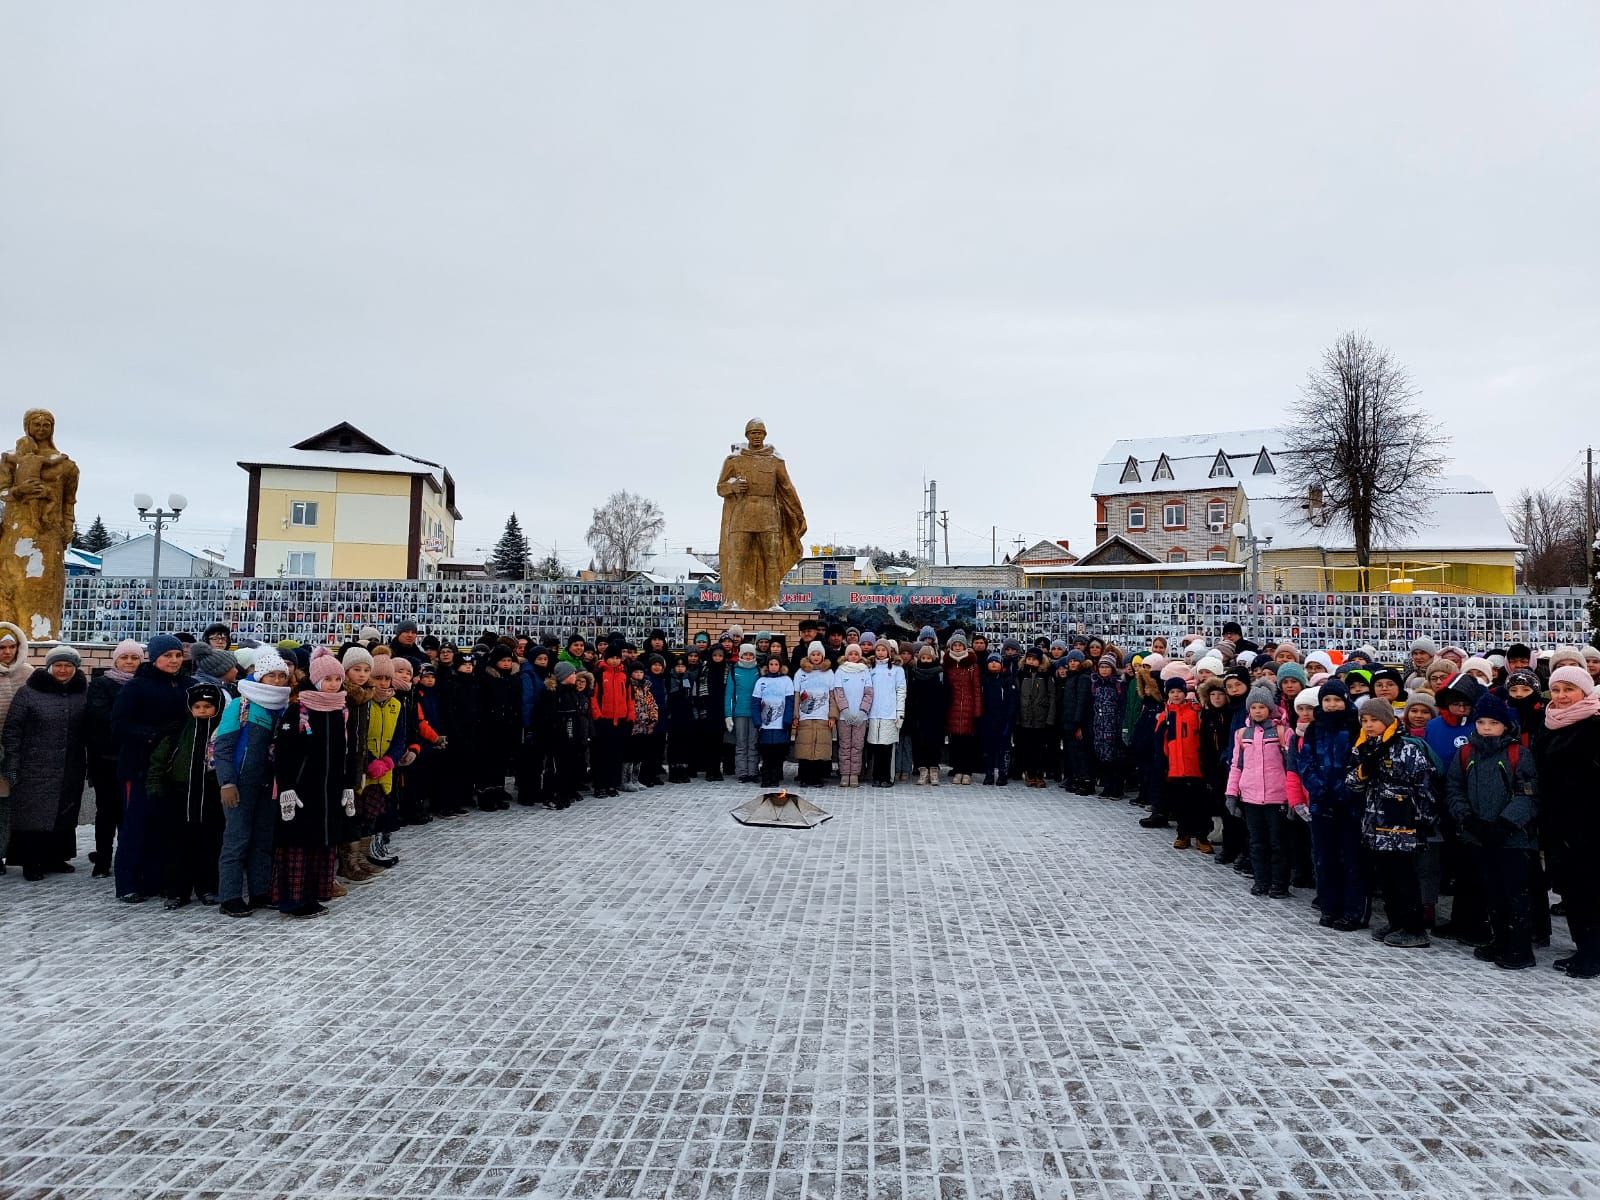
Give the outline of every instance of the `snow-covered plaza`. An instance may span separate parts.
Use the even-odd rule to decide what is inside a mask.
[[[1600,1195],[1600,990],[1548,969],[1566,941],[1564,922],[1536,971],[1500,972],[1451,942],[1407,952],[1317,927],[1306,892],[1289,901],[1253,900],[1239,875],[1136,825],[1128,804],[1013,788],[826,789],[813,797],[836,817],[812,832],[742,828],[726,812],[754,789],[730,783],[670,787],[555,811],[520,808],[402,831],[399,867],[310,922],[114,904],[110,882],[79,873],[26,885],[15,871],[0,879],[0,1195],[7,1197],[1069,1197],[1488,1197]]]

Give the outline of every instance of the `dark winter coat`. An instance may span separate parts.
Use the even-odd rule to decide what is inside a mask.
[[[1090,733],[1093,713],[1092,696],[1092,672],[1081,668],[1077,671],[1069,670],[1066,678],[1060,681],[1057,714],[1060,727],[1069,737],[1081,729],[1088,738]]]
[[[142,789],[151,756],[158,742],[188,719],[186,692],[190,681],[181,674],[169,675],[147,661],[140,665],[129,682],[123,686],[113,705],[112,725],[118,753],[117,778],[124,784],[134,782]]]
[[[983,728],[992,731],[1007,731],[1015,727],[1019,705],[1019,695],[1016,675],[1003,669],[994,673],[985,668],[982,678],[983,714],[981,722]]]
[[[519,742],[522,724],[523,692],[520,668],[505,672],[486,666],[479,669],[476,678],[478,684],[479,706],[478,719],[482,734],[481,745],[503,751]]]
[[[1521,745],[1514,770],[1511,763],[1510,746],[1519,740],[1516,733],[1490,739],[1474,732],[1464,749],[1468,761],[1463,767],[1460,750],[1444,765],[1448,808],[1462,839],[1469,844],[1524,850],[1536,848],[1535,822],[1538,810],[1535,756]]]
[[[1346,776],[1346,792],[1364,803],[1363,835],[1368,847],[1379,852],[1413,852],[1422,849],[1437,823],[1432,767],[1424,750],[1412,739],[1406,737],[1392,724],[1381,739],[1359,737],[1353,752],[1354,764]]]
[[[1017,724],[1019,728],[1032,729],[1046,729],[1055,726],[1057,717],[1055,680],[1042,668],[1024,666],[1017,676],[1018,686],[1018,709]]]
[[[699,667],[681,676],[674,672],[668,676],[666,715],[667,730],[670,736],[677,738],[687,735],[694,726],[695,718],[694,693]]]
[[[149,794],[160,801],[175,823],[195,825],[221,825],[224,819],[220,796],[220,785],[215,771],[208,766],[208,744],[219,722],[218,716],[203,719],[192,716],[178,732],[162,739],[154,752],[146,778],[146,787]]]
[[[1594,716],[1557,730],[1545,727],[1534,742],[1533,753],[1537,761],[1540,801],[1540,823],[1546,846],[1591,855],[1600,840],[1600,804],[1597,800],[1597,789],[1600,785],[1600,716]]]
[[[723,719],[727,681],[727,662],[706,661],[700,668],[693,694],[695,712],[697,720],[715,720],[719,722]]]
[[[1122,739],[1122,726],[1125,705],[1124,684],[1121,677],[1113,675],[1110,679],[1101,678],[1098,674],[1090,678],[1090,701],[1091,705],[1090,732],[1096,757],[1103,763],[1119,762],[1125,756],[1126,748]]]
[[[926,747],[943,746],[946,723],[947,695],[942,672],[937,664],[915,665],[909,673],[907,683],[906,728],[915,743]]]
[[[1289,769],[1298,779],[1307,796],[1313,814],[1348,811],[1358,804],[1347,793],[1346,780],[1351,763],[1352,749],[1359,734],[1359,726],[1355,714],[1348,710],[1334,714],[1319,709],[1303,735],[1291,743]]]
[[[87,682],[80,670],[65,684],[56,681],[46,669],[34,670],[14,697],[0,738],[3,742],[3,774],[10,786],[11,828],[22,833],[55,833],[63,814],[72,810],[82,796],[87,764],[85,722]]]
[[[345,822],[341,795],[361,773],[362,744],[351,734],[355,723],[348,710],[303,713],[298,703],[291,703],[279,721],[273,752],[278,792],[293,790],[303,805],[290,821],[279,821],[276,827],[276,845],[287,848],[324,849],[343,840]]]
[[[964,658],[957,660],[946,654],[943,665],[946,696],[945,731],[955,737],[976,734],[983,711],[982,694],[982,681],[976,655],[969,652]]]
[[[88,681],[86,696],[85,736],[90,763],[114,768],[117,758],[117,751],[112,725],[112,710],[124,684],[106,674],[101,674]]]

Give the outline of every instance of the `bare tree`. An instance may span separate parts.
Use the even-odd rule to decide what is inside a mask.
[[[1415,530],[1448,459],[1441,427],[1416,404],[1417,393],[1404,367],[1362,333],[1346,332],[1325,351],[1321,363],[1309,373],[1298,400],[1292,408],[1285,440],[1284,477],[1307,501],[1303,524],[1337,522],[1350,528],[1363,591],[1375,538],[1397,539]]]
[[[1522,582],[1529,591],[1540,593],[1579,582],[1583,577],[1583,533],[1571,499],[1551,491],[1523,489],[1515,498],[1510,515],[1513,534],[1525,548],[1521,554]]]
[[[586,539],[595,553],[598,569],[602,575],[624,577],[633,571],[644,554],[664,529],[664,515],[652,500],[624,491],[611,494],[602,507],[594,509]]]

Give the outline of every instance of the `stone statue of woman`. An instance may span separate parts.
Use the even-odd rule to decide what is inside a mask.
[[[23,415],[23,435],[12,450],[0,454],[0,501],[5,502],[0,524],[0,619],[10,620],[25,630],[32,642],[59,638],[65,590],[65,553],[72,540],[79,473],[77,465],[54,445],[55,418],[47,409],[31,409]]]

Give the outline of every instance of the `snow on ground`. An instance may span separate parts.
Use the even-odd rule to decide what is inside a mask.
[[[725,812],[754,790],[730,783],[666,788],[556,811],[515,809],[402,832],[402,866],[309,923],[113,904],[109,882],[80,873],[28,886],[15,871],[0,879],[0,1196],[15,1197],[1098,1197],[1495,1197],[1600,1195],[1600,989],[1550,971],[1544,950],[1537,971],[1501,973],[1454,945],[1404,952],[1316,927],[1306,900],[1252,900],[1238,875],[1135,825],[1129,805],[1011,787],[822,791],[814,797],[838,816],[812,832],[741,828]]]

